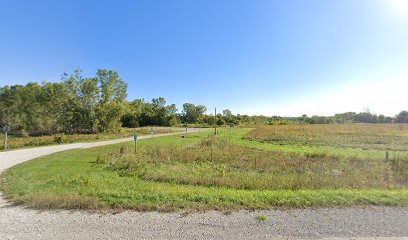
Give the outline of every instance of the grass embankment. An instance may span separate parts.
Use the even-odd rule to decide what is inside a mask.
[[[90,134],[58,134],[47,136],[25,137],[21,137],[9,135],[8,140],[8,146],[10,150],[25,148],[43,146],[59,144],[76,143],[81,142],[89,142],[104,141],[108,140],[124,138],[133,136],[135,132],[135,129],[129,128],[122,128],[120,131],[108,133]],[[154,134],[168,133],[171,131],[175,132],[174,127],[173,129],[162,127],[154,127]],[[145,127],[141,128],[136,128],[136,134],[141,135],[149,135],[151,132],[151,127]],[[4,135],[0,133],[0,151],[4,150]]]
[[[363,149],[340,146],[307,146],[292,142],[288,145],[282,144],[278,145],[269,143],[257,136],[257,140],[252,139],[252,134],[258,130],[241,129],[229,130],[224,129],[218,138],[207,138],[208,132],[189,134],[187,138],[176,136],[144,140],[139,143],[138,153],[119,154],[119,145],[83,150],[77,150],[55,154],[31,161],[12,168],[5,173],[2,187],[7,198],[15,202],[36,208],[161,210],[192,209],[198,210],[211,209],[225,210],[238,209],[267,209],[273,207],[300,207],[373,205],[408,206],[406,159],[401,149],[395,162],[384,162],[383,149]]]

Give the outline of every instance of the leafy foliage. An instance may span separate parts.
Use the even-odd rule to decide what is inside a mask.
[[[62,74],[62,82],[54,83],[45,82],[41,84],[34,83],[30,83],[24,86],[19,85],[0,87],[0,119],[1,125],[7,125],[16,131],[27,131],[33,135],[59,133],[57,132],[74,133],[93,133],[97,131],[103,132],[116,129],[121,125],[120,118],[123,114],[126,96],[127,86],[116,71],[99,69],[96,78],[82,78],[82,72],[79,68],[72,75]]]

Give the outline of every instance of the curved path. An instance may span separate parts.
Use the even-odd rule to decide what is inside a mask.
[[[175,213],[139,212],[129,211],[118,214],[93,214],[81,211],[54,210],[50,211],[39,211],[12,205],[3,199],[0,192],[0,239],[143,239],[260,239],[315,238],[378,239],[408,239],[408,208],[374,207],[280,210],[262,211],[251,212],[247,211],[240,211],[227,215],[217,212],[196,213],[185,216]],[[103,142],[91,143],[81,143],[28,149],[5,152],[0,152],[0,172],[14,165],[38,157],[61,151],[80,148],[87,148],[129,141],[131,139],[123,139]],[[267,216],[268,220],[264,222],[257,222],[256,216],[260,214]],[[181,133],[155,135],[155,137],[177,134]],[[144,139],[152,136],[143,136],[138,139]],[[192,132],[198,129],[188,129]]]

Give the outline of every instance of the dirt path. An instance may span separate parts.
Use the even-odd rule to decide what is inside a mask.
[[[217,212],[195,213],[184,217],[176,213],[165,213],[149,212],[145,213],[129,211],[118,214],[92,214],[80,211],[40,211],[28,209],[12,205],[3,199],[0,192],[0,239],[143,239],[235,239],[318,238],[340,238],[352,239],[357,236],[361,239],[382,239],[377,237],[388,237],[387,239],[408,239],[408,208],[378,207],[368,207],[317,209],[276,210],[251,212],[241,211],[227,215]],[[87,148],[130,141],[130,138],[110,141],[93,143],[82,143],[27,149],[0,153],[0,172],[14,165],[38,157],[61,151],[79,148]],[[268,220],[264,222],[258,222],[255,217],[261,214],[267,216]],[[161,134],[154,137],[164,136],[172,134]],[[152,136],[143,136],[138,139],[144,139]],[[196,128],[188,131],[198,131]]]

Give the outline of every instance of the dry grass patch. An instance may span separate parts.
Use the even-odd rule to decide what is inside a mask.
[[[264,151],[233,144],[211,137],[189,147],[171,146],[154,146],[142,150],[135,154],[125,154],[109,153],[98,156],[96,162],[104,165],[110,170],[123,175],[140,177],[144,180],[213,187],[225,187],[239,189],[288,189],[292,190],[301,189],[344,188],[374,188],[401,187],[408,185],[406,174],[403,170],[407,167],[405,159],[396,160],[387,162],[382,159],[376,159],[369,160],[357,158],[340,158],[327,153],[301,154],[273,151]]]
[[[327,146],[349,148],[402,151],[408,151],[408,124],[335,124],[313,125],[302,125],[279,125],[261,126],[253,130],[246,135],[246,139],[256,141],[280,145],[323,146]]]

